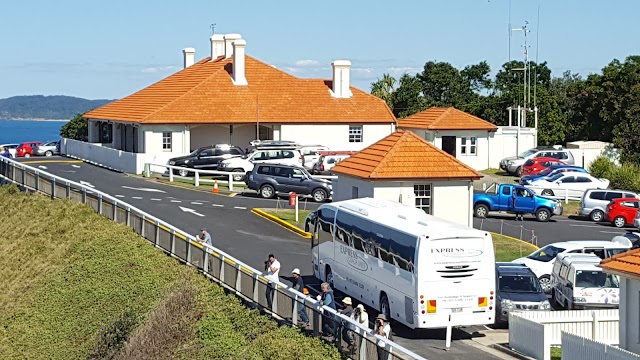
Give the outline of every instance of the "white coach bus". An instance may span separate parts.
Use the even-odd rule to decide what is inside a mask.
[[[494,323],[495,305],[495,259],[492,238],[489,233],[459,225],[428,215],[419,209],[393,202],[367,198],[362,198],[320,205],[311,226],[313,234],[311,240],[314,275],[359,302],[379,310],[389,318],[402,323],[411,328],[442,328],[448,325],[456,326],[490,324]]]

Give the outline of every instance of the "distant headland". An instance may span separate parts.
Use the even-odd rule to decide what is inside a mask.
[[[0,99],[0,120],[68,120],[79,114],[84,113],[113,101],[105,99],[92,100],[75,97],[59,95],[46,96],[42,95],[30,95],[26,96],[17,96]]]

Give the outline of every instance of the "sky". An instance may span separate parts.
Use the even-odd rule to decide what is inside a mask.
[[[640,9],[640,0],[587,1],[583,0],[409,0],[383,1],[374,0],[274,1],[255,0],[235,1],[203,0],[165,1],[116,0],[104,1],[70,0],[24,0],[3,2],[0,26],[0,98],[21,95],[66,95],[94,99],[114,99],[129,95],[181,69],[183,48],[195,47],[197,60],[210,55],[211,24],[215,24],[215,33],[239,33],[247,42],[247,54],[299,77],[331,78],[331,60],[344,59],[352,61],[352,85],[369,92],[371,83],[385,73],[398,77],[404,73],[416,74],[427,61],[445,61],[459,68],[486,60],[494,72],[509,59],[523,60],[523,31],[514,31],[509,42],[509,18],[512,28],[520,28],[528,21],[529,58],[547,62],[555,77],[567,70],[584,75],[598,72],[612,60],[639,54],[636,19]]]

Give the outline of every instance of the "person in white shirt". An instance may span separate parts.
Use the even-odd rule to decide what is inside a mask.
[[[374,329],[374,333],[383,337],[387,339],[392,340],[391,329],[389,322],[384,314],[379,314],[376,319]],[[377,355],[379,360],[387,360],[390,354],[386,351],[385,346],[386,345],[384,341],[380,340],[378,343]]]
[[[273,281],[278,281],[279,277],[279,271],[281,266],[279,262],[275,257],[274,254],[269,254],[268,260],[265,263],[265,270],[267,273],[267,278],[270,282],[267,284],[266,293],[265,292],[268,308],[271,309],[272,307],[272,303],[274,287]]]

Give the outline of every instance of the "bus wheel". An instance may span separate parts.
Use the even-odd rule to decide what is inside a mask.
[[[388,323],[391,319],[391,315],[389,303],[387,295],[384,293],[382,293],[380,299],[380,312],[386,316]]]
[[[325,276],[325,281],[329,284],[332,289],[334,289],[334,283],[333,274],[330,266],[328,266],[326,267]]]

